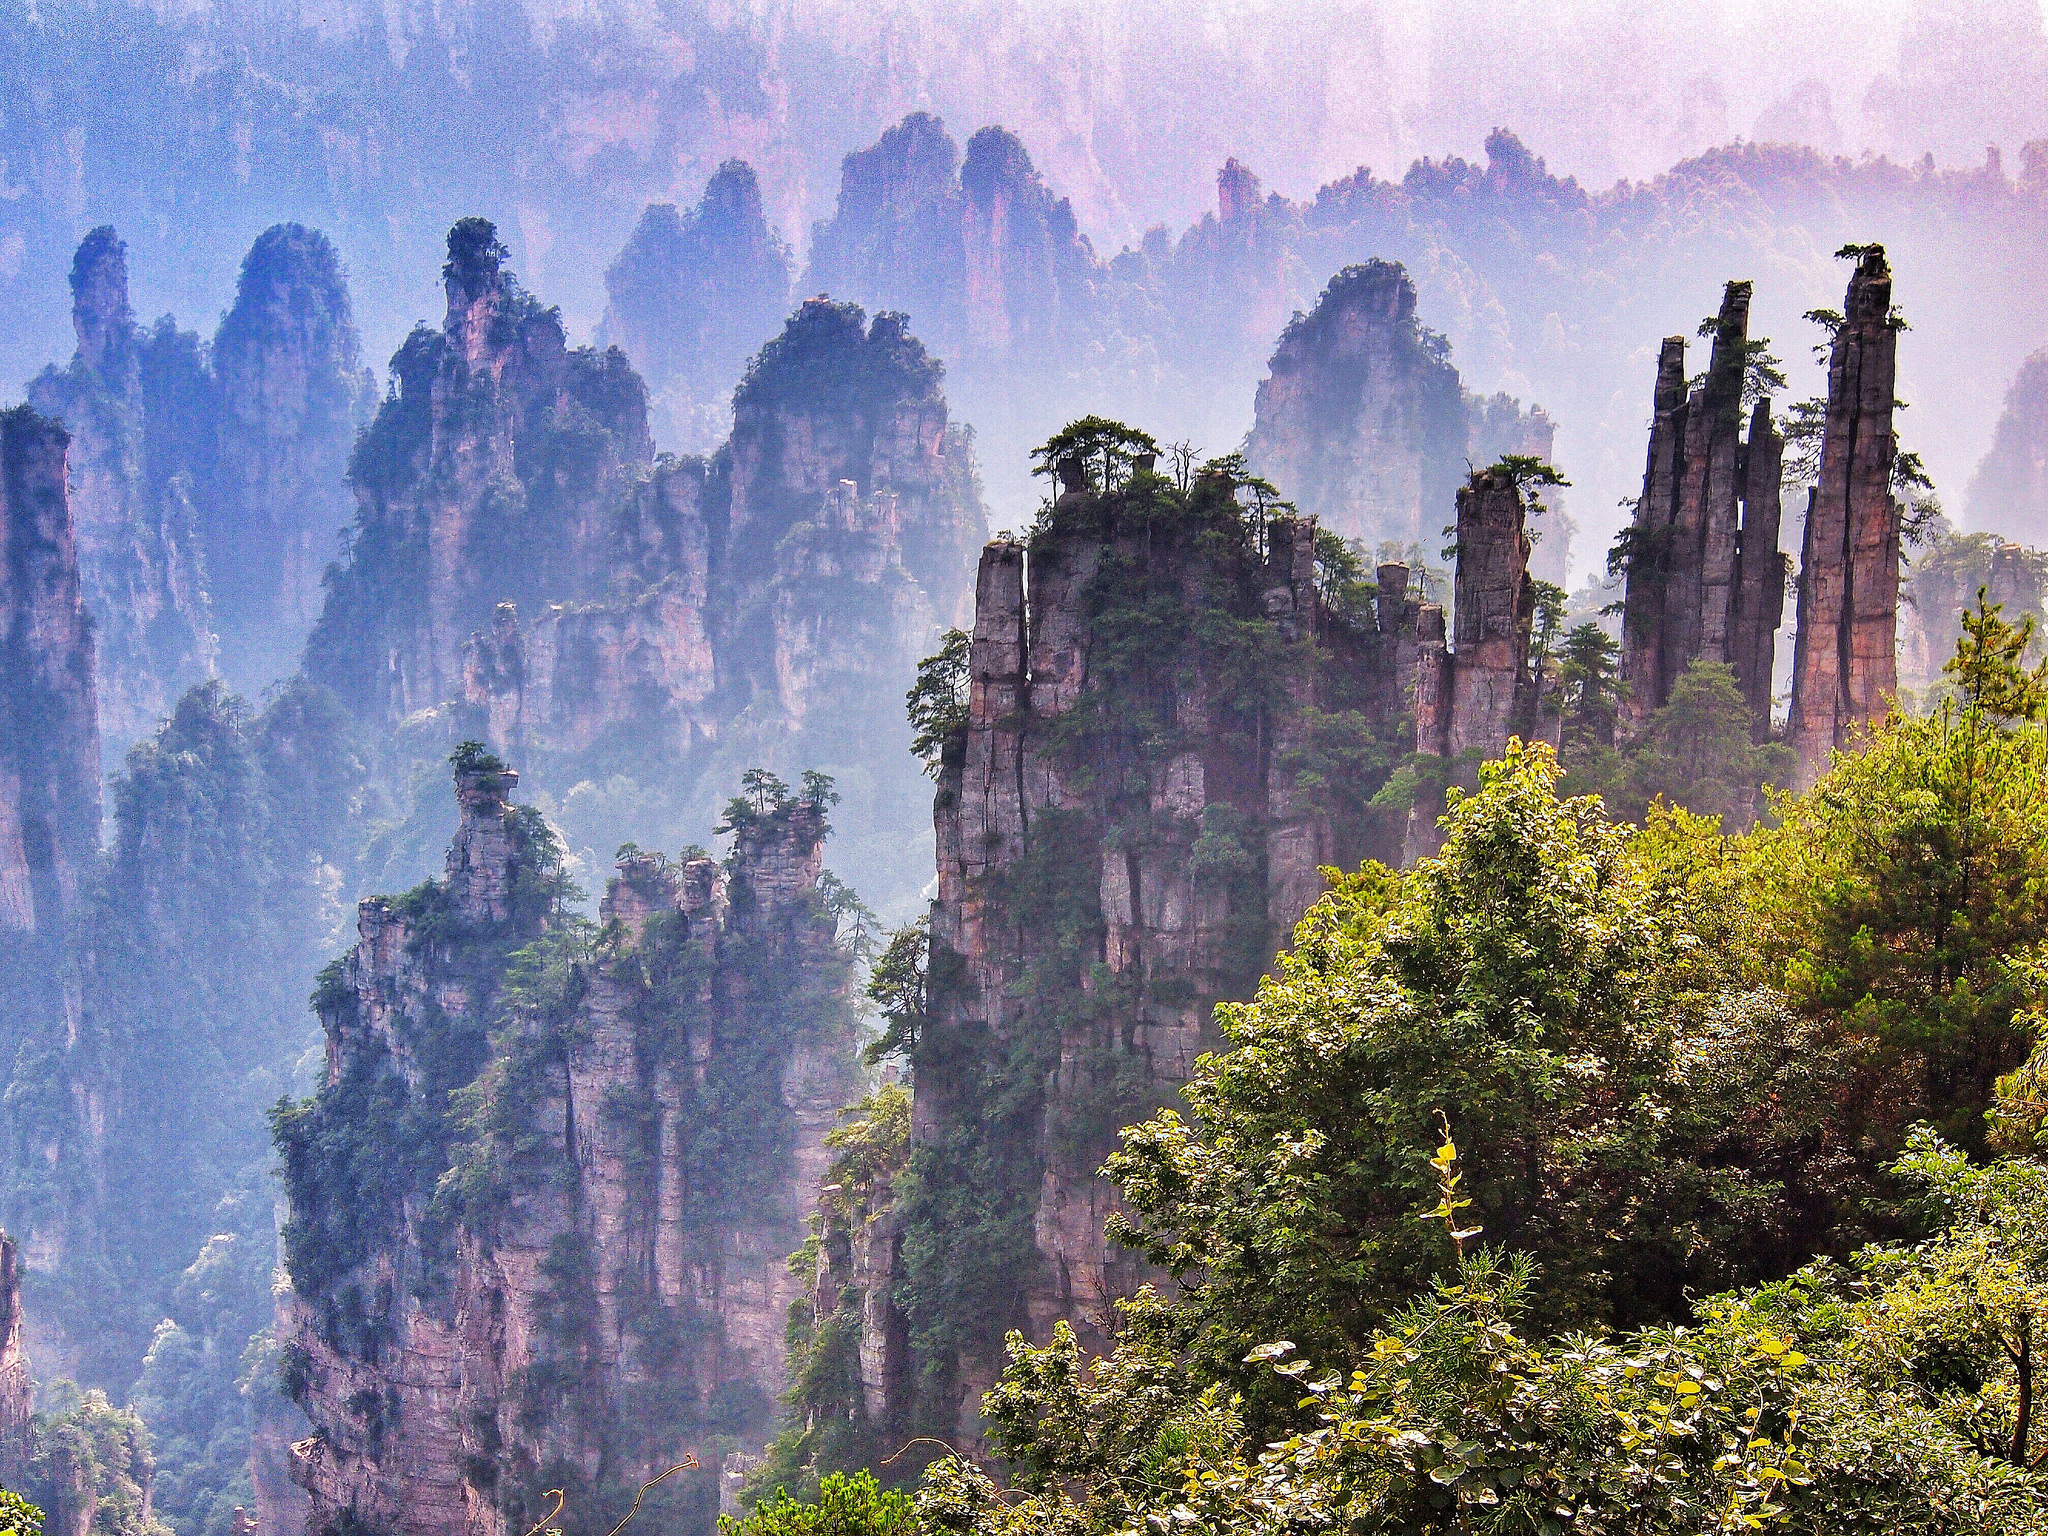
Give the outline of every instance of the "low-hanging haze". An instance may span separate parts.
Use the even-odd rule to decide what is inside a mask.
[[[347,261],[369,355],[387,357],[414,320],[439,314],[439,238],[457,216],[495,218],[527,283],[587,336],[604,308],[604,271],[648,201],[693,202],[720,161],[736,155],[755,165],[772,220],[802,260],[812,222],[831,213],[840,159],[910,111],[936,112],[958,140],[988,122],[1011,128],[1104,257],[1162,224],[1177,233],[1214,206],[1216,168],[1233,155],[1296,202],[1363,165],[1396,182],[1418,156],[1479,158],[1488,132],[1507,126],[1550,168],[1597,193],[1737,140],[1806,144],[1829,155],[1977,167],[1994,146],[2015,175],[2028,141],[2048,138],[2048,42],[2036,0],[1730,0],[1726,3],[1292,0],[974,3],[546,3],[488,0],[195,4],[0,0],[0,376],[17,380],[69,351],[65,267],[84,230],[113,222],[129,243],[138,311],[211,327],[252,237],[278,219],[327,229]],[[1901,251],[1900,296],[1920,331],[1902,356],[1903,388],[1918,406],[1903,430],[1955,496],[1989,443],[2000,397],[2020,359],[2048,340],[2039,305],[2022,305],[1980,338],[1968,323],[1970,258],[2041,263],[2039,253],[1948,251],[1938,264]],[[1551,407],[1587,534],[1578,563],[1604,544],[1641,447],[1531,353],[1489,341],[1486,320],[1444,302],[1441,275],[1418,271],[1425,321],[1447,330],[1472,388],[1507,388]],[[1668,293],[1669,329],[1690,329],[1729,275],[1757,278],[1759,318],[1798,369],[1806,364],[1801,310],[1840,301],[1824,240],[1777,229],[1783,270],[1725,271],[1705,257],[1693,291]],[[1647,398],[1655,332],[1609,360],[1616,399]]]

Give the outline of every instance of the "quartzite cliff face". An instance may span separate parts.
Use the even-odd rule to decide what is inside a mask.
[[[305,658],[312,679],[329,685],[365,719],[395,719],[459,696],[464,641],[490,624],[496,604],[508,600],[533,613],[549,600],[586,600],[605,592],[614,519],[653,460],[644,386],[619,350],[569,349],[559,316],[526,293],[502,264],[505,252],[489,222],[470,218],[451,230],[444,274],[447,308],[443,329],[417,328],[392,360],[396,388],[354,450],[349,473],[360,506],[349,555],[337,568]]]
[[[443,880],[403,897],[363,903],[358,946],[324,979],[319,1003],[328,1038],[328,1086],[279,1122],[292,1215],[286,1238],[295,1292],[285,1312],[285,1374],[316,1433],[294,1449],[294,1477],[313,1495],[313,1528],[458,1535],[523,1531],[549,1513],[544,1488],[565,1488],[564,1530],[601,1533],[622,1517],[640,1483],[695,1453],[710,1470],[670,1481],[653,1516],[679,1525],[709,1524],[721,1451],[765,1442],[781,1379],[783,1318],[801,1283],[786,1268],[824,1162],[823,1135],[858,1090],[850,963],[818,892],[824,804],[769,786],[734,807],[731,859],[624,854],[595,926],[564,918],[556,906],[558,860],[543,824],[506,801],[516,775],[475,751],[458,766],[461,821]]]
[[[1776,631],[1782,622],[1787,561],[1779,550],[1783,440],[1773,427],[1768,397],[1757,398],[1742,436],[1751,284],[1730,281],[1717,318],[1711,362],[1700,387],[1687,391],[1684,337],[1668,337],[1661,348],[1646,473],[1624,549],[1627,580],[1623,619],[1621,674],[1624,685],[1620,722],[1625,732],[1640,732],[1690,664],[1702,660],[1731,666],[1750,711],[1754,738],[1762,742],[1770,733]]]
[[[129,303],[126,249],[110,226],[90,233],[78,249],[71,275],[77,353],[67,369],[47,368],[28,388],[29,405],[61,421],[71,436],[71,502],[83,595],[96,629],[101,736],[107,749],[117,753],[152,728],[186,687],[212,673],[216,659],[198,520],[203,489],[212,482],[212,390],[199,356],[198,337],[178,332],[168,318],[149,332],[137,325]]]
[[[374,399],[374,385],[362,366],[339,258],[324,236],[291,223],[265,231],[243,263],[236,297],[210,347],[167,317],[144,329],[130,309],[126,248],[110,226],[93,230],[79,246],[71,277],[77,352],[67,369],[47,368],[29,387],[29,402],[70,431],[72,502],[85,600],[97,628],[102,741],[114,755],[151,731],[188,687],[222,668],[237,687],[252,695],[293,670],[318,603],[320,571],[349,515],[341,473],[355,434]]]
[[[847,828],[864,866],[895,859],[910,880],[922,799],[897,702],[939,628],[964,617],[973,554],[985,532],[970,433],[950,421],[939,367],[898,317],[817,299],[806,303],[759,349],[734,395],[731,437],[708,459],[653,456],[645,386],[619,350],[569,349],[557,315],[519,288],[489,223],[465,219],[450,232],[445,327],[416,330],[392,360],[396,387],[359,443],[350,470],[360,509],[306,654],[306,672],[381,734],[402,721],[486,740],[557,798],[584,781],[623,788],[576,836],[592,849],[697,824],[712,786],[753,765],[818,768],[870,784]]]
[[[1842,322],[1830,352],[1826,419],[1817,484],[1809,495],[1799,582],[1792,699],[1786,739],[1796,754],[1801,784],[1810,784],[1825,771],[1831,752],[1889,711],[1898,687],[1896,651],[1902,509],[1893,491],[1897,325],[1892,314],[1891,273],[1881,247],[1864,247],[1846,293]]]
[[[1143,468],[1106,495],[1077,458],[1060,465],[1064,490],[1028,542],[992,542],[982,554],[959,721],[937,765],[938,892],[929,919],[926,1000],[909,1049],[916,1072],[908,1182],[844,1195],[822,1234],[812,1339],[858,1338],[856,1395],[798,1404],[810,1425],[836,1413],[875,1437],[960,1432],[998,1365],[1004,1328],[1043,1338],[1060,1318],[1100,1341],[1111,1301],[1144,1279],[1137,1262],[1104,1237],[1112,1192],[1095,1174],[1119,1126],[1171,1097],[1213,1037],[1213,1004],[1248,995],[1276,945],[1322,889],[1319,867],[1401,857],[1406,809],[1374,807],[1373,794],[1415,742],[1405,701],[1443,643],[1443,613],[1410,595],[1405,566],[1383,565],[1369,597],[1328,595],[1313,522],[1241,508],[1228,474],[1201,473],[1183,490]],[[1472,607],[1505,602],[1504,637],[1475,634],[1464,676],[1476,698],[1480,671],[1505,664],[1515,697],[1529,625],[1519,496],[1488,483],[1470,498],[1475,519],[1499,502],[1513,513],[1500,558],[1473,580]],[[1464,711],[1459,740],[1501,749],[1509,719],[1496,708],[1483,721]],[[1173,634],[1172,652],[1138,643],[1145,634]]]
[[[1283,332],[1256,397],[1254,425],[1244,447],[1250,462],[1326,528],[1373,551],[1382,546],[1434,548],[1445,511],[1472,464],[1484,466],[1509,453],[1549,461],[1556,427],[1538,407],[1526,411],[1509,395],[1482,397],[1464,391],[1444,337],[1418,324],[1415,287],[1401,265],[1377,260],[1339,271],[1308,314],[1298,314]],[[1543,572],[1562,582],[1569,554],[1571,524],[1553,504],[1542,544]]]
[[[1410,694],[1417,752],[1439,760],[1444,778],[1477,787],[1477,763],[1499,756],[1510,735],[1537,736],[1544,722],[1540,711],[1542,681],[1529,667],[1536,594],[1528,571],[1532,544],[1527,528],[1527,505],[1513,475],[1499,468],[1475,471],[1456,497],[1454,645],[1446,646],[1443,611],[1433,606],[1421,609],[1418,662]],[[1437,822],[1445,804],[1441,785],[1424,788],[1410,812],[1403,856],[1408,863],[1435,852],[1441,841]]]
[[[212,621],[221,639],[221,669],[240,691],[256,697],[267,684],[294,671],[321,604],[321,575],[353,510],[344,477],[357,430],[368,422],[377,402],[374,379],[362,364],[349,294],[339,257],[325,235],[294,223],[277,225],[261,234],[242,263],[235,302],[221,322],[210,349],[219,405],[217,504],[202,510]]]
[[[673,204],[650,204],[606,277],[609,302],[600,331],[601,339],[621,346],[647,381],[658,442],[677,451],[708,454],[727,435],[729,394],[761,339],[772,334],[787,312],[792,270],[790,253],[767,224],[756,174],[745,161],[729,160],[710,178],[699,205],[685,213]]]
[[[97,730],[94,637],[84,604],[67,493],[67,435],[61,427],[24,406],[0,414],[0,912],[0,1020],[11,1059],[25,1029],[47,1027],[68,1012],[62,981],[67,943],[98,842],[100,815],[100,750]]]

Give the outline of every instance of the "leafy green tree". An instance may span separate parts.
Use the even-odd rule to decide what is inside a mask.
[[[963,752],[968,722],[971,638],[965,631],[953,627],[944,632],[938,651],[919,662],[912,686],[906,696],[906,710],[913,730],[912,753],[923,763],[926,774],[936,777],[948,760]]]
[[[1704,823],[1664,817],[1642,835],[1609,821],[1594,801],[1557,799],[1558,764],[1547,748],[1516,745],[1483,770],[1480,793],[1453,802],[1443,855],[1401,875],[1368,864],[1310,911],[1255,1001],[1218,1010],[1231,1050],[1201,1059],[1184,1091],[1191,1119],[1168,1110],[1129,1130],[1108,1167],[1128,1206],[1110,1230],[1179,1279],[1193,1359],[1249,1393],[1259,1389],[1240,1361],[1253,1344],[1285,1336],[1325,1359],[1351,1352],[1440,1262],[1437,1247],[1411,1216],[1433,1186],[1429,1169],[1411,1153],[1448,1113],[1476,1149],[1475,1211],[1490,1234],[1539,1260],[1538,1303],[1552,1320],[1673,1318],[1690,1290],[1790,1270],[1836,1222],[1831,1192],[1808,1184],[1818,1169],[1838,1178],[1827,1126],[1838,1063],[1817,1032],[1756,985],[1739,947],[1710,941],[1739,932],[1732,876],[1713,875],[1720,844]]]
[[[1362,551],[1356,540],[1348,540],[1332,530],[1318,528],[1313,541],[1317,592],[1326,608],[1346,622],[1362,628],[1373,620],[1376,586],[1367,571]]]
[[[1615,723],[1620,700],[1619,645],[1597,622],[1588,621],[1570,629],[1558,654],[1558,704],[1562,719],[1561,757],[1569,765],[1577,753],[1613,747]]]
[[[1101,416],[1090,415],[1069,423],[1031,453],[1034,475],[1057,476],[1062,461],[1078,460],[1089,477],[1091,488],[1101,493],[1121,489],[1141,467],[1149,469],[1161,450],[1154,437],[1142,430]]]
[[[2048,1529],[2048,1496],[2031,1382],[2035,1326],[2048,1295],[2048,1168],[2019,1158],[1981,1168],[1923,1131],[1899,1167],[1938,1212],[1935,1234],[1913,1248],[1867,1248],[1850,1268],[1822,1262],[1775,1284],[1705,1298],[1687,1326],[1555,1335],[1528,1255],[1470,1246],[1477,1233],[1459,1229],[1459,1149],[1448,1140],[1433,1159],[1438,1208],[1418,1214],[1436,1233],[1444,1268],[1347,1355],[1320,1357],[1281,1337],[1247,1349],[1242,1365],[1266,1373],[1288,1409],[1275,1431],[1250,1435],[1218,1381],[1178,1363],[1155,1319],[1139,1316],[1110,1359],[1084,1362],[1063,1330],[1042,1350],[1012,1336],[1010,1367],[983,1406],[1012,1474],[1007,1490],[962,1458],[933,1465],[917,1500],[926,1527],[976,1536],[1147,1531],[1252,1535],[1343,1529],[1425,1536],[1562,1531],[1674,1536],[1778,1529],[2037,1536]]]
[[[1630,794],[1624,809],[1635,814],[1658,796],[1698,813],[1723,817],[1731,826],[1742,827],[1755,819],[1762,803],[1762,787],[1791,769],[1790,753],[1780,744],[1752,742],[1753,720],[1732,668],[1721,663],[1695,659],[1674,682],[1669,701],[1652,715],[1643,739],[1630,751]]]
[[[1910,1120],[1925,1117],[1965,1149],[1981,1149],[1995,1080],[2024,1061],[2032,1039],[2027,1014],[2043,996],[2031,958],[2048,938],[2048,737],[2041,718],[2045,673],[2020,670],[2029,627],[2008,625],[1994,604],[1964,617],[1965,636],[1947,670],[1958,692],[1927,717],[1894,715],[1874,729],[1863,751],[1838,753],[1831,771],[1807,794],[1775,803],[1782,825],[1754,841],[1757,899],[1786,990],[1809,1014],[1835,1020],[1862,1043],[1882,1088],[1859,1097],[1881,1141],[1897,1147]]]
[[[16,1492],[0,1487],[0,1536],[41,1536],[44,1518],[42,1510]]]
[[[720,1536],[914,1536],[919,1528],[910,1495],[882,1489],[868,1471],[851,1474],[831,1473],[823,1479],[816,1502],[804,1502],[784,1494],[744,1517],[721,1516],[719,1523]]]
[[[920,1036],[928,1017],[929,918],[922,917],[894,931],[871,972],[866,994],[884,1022],[884,1033],[864,1049],[864,1060],[871,1068],[891,1056],[901,1055],[906,1061],[914,1061]]]

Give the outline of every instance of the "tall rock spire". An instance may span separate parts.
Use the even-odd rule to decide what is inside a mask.
[[[67,435],[61,426],[24,406],[0,414],[0,994],[8,1011],[23,1007],[47,1021],[58,998],[62,936],[77,906],[80,882],[97,848],[100,816],[99,756],[92,629],[84,606],[66,487]]]
[[[1891,273],[1881,246],[1862,249],[1845,298],[1844,320],[1833,342],[1819,482],[1810,495],[1800,575],[1789,742],[1796,754],[1800,781],[1809,785],[1825,771],[1832,750],[1848,741],[1857,729],[1883,717],[1897,691],[1896,640],[1902,507],[1892,493],[1897,328],[1891,316]]]
[[[339,256],[325,235],[297,224],[279,224],[260,234],[241,265],[236,299],[215,335],[211,355],[218,384],[220,486],[204,521],[212,613],[222,639],[221,666],[237,689],[256,696],[266,684],[293,671],[320,606],[322,570],[353,510],[345,479],[355,435],[377,408],[375,378],[363,367],[346,278]]]
[[[91,230],[78,248],[71,275],[77,352],[67,368],[48,367],[28,387],[28,403],[41,415],[58,419],[69,434],[69,507],[85,604],[95,623],[101,737],[113,756],[155,727],[186,688],[212,674],[216,661],[197,515],[211,479],[212,385],[202,363],[198,339],[164,319],[147,333],[137,326],[129,302],[126,248],[112,227]]]
[[[1498,467],[1473,472],[1457,496],[1455,602],[1453,625],[1447,646],[1442,609],[1432,606],[1420,609],[1420,648],[1412,693],[1417,752],[1444,760],[1452,774],[1473,785],[1472,761],[1500,757],[1511,734],[1534,735],[1539,723],[1538,692],[1541,683],[1528,666],[1536,593],[1527,570],[1532,546],[1526,527],[1527,506],[1512,474]],[[1442,842],[1437,822],[1444,798],[1440,789],[1420,794],[1410,812],[1403,853],[1406,863],[1434,853]]]
[[[1643,487],[1624,547],[1627,577],[1622,640],[1622,676],[1626,686],[1618,719],[1624,734],[1640,733],[1689,665],[1704,659],[1733,667],[1752,714],[1752,734],[1760,740],[1769,733],[1774,636],[1782,616],[1783,569],[1777,546],[1780,511],[1778,475],[1784,445],[1772,426],[1768,400],[1758,400],[1744,441],[1742,411],[1750,348],[1747,328],[1752,284],[1730,281],[1713,325],[1714,339],[1709,369],[1697,388],[1687,392],[1685,338],[1670,336],[1662,342]]]

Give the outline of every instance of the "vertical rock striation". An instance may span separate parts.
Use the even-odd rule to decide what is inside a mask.
[[[1321,889],[1318,867],[1398,852],[1400,822],[1368,802],[1408,745],[1402,706],[1418,616],[1399,565],[1381,570],[1377,609],[1326,602],[1312,523],[1241,508],[1227,474],[1202,473],[1183,491],[1148,473],[1105,493],[1070,459],[1061,496],[1028,542],[994,541],[981,554],[961,722],[938,761],[938,892],[930,914],[926,1012],[915,1042],[910,1194],[886,1209],[863,1205],[861,1227],[825,1233],[844,1328],[859,1339],[859,1400],[811,1407],[869,1422],[877,1434],[958,1432],[999,1362],[1002,1330],[1016,1326],[1041,1339],[1062,1318],[1099,1343],[1111,1301],[1142,1279],[1139,1264],[1104,1238],[1112,1192],[1095,1174],[1120,1125],[1172,1095],[1212,1036],[1215,1002],[1249,995],[1275,946]],[[1177,637],[1172,653],[1136,641],[1155,631]]]
[[[1689,665],[1700,659],[1729,665],[1749,707],[1755,740],[1770,734],[1775,633],[1782,621],[1786,563],[1779,550],[1783,441],[1773,426],[1768,398],[1756,399],[1743,437],[1751,283],[1735,281],[1725,287],[1708,371],[1698,388],[1687,391],[1685,338],[1667,337],[1661,348],[1644,485],[1621,550],[1627,578],[1623,617],[1620,724],[1625,732],[1641,732]]]
[[[596,754],[616,765],[688,761],[695,747],[717,738],[719,722],[711,574],[719,540],[707,514],[704,462],[662,458],[649,477],[633,486],[615,526],[612,574],[607,597],[593,602],[549,603],[523,622],[516,602],[500,602],[489,627],[469,636],[462,653],[462,703],[474,730],[497,749],[531,763],[586,762]]]
[[[100,749],[97,720],[94,635],[85,607],[67,491],[67,433],[24,405],[0,414],[0,1017],[10,1061],[25,1028],[45,1028],[75,1012],[65,1001],[65,947],[79,908],[82,882],[97,850],[100,818]]]
[[[101,741],[115,755],[150,730],[187,686],[211,674],[216,660],[198,521],[200,504],[213,479],[214,396],[196,339],[165,320],[148,332],[139,327],[129,306],[126,249],[110,226],[91,231],[79,247],[70,273],[77,352],[67,369],[48,368],[28,386],[28,404],[63,423],[70,436],[71,509],[84,601],[95,623]]]
[[[1511,734],[1531,735],[1537,726],[1540,680],[1532,674],[1529,657],[1536,598],[1528,567],[1531,548],[1524,500],[1513,476],[1502,468],[1475,471],[1457,495],[1455,601],[1451,645],[1446,645],[1443,611],[1431,605],[1421,611],[1420,653],[1412,702],[1417,752],[1439,758],[1448,774],[1476,786],[1475,764],[1501,755]],[[1410,813],[1403,855],[1408,862],[1433,853],[1441,843],[1436,821],[1443,808],[1440,788],[1421,793]]]
[[[559,855],[538,818],[507,803],[516,775],[475,750],[457,763],[461,820],[444,879],[401,898],[363,903],[358,946],[323,980],[319,1003],[328,1038],[328,1085],[278,1126],[293,1214],[286,1237],[294,1289],[283,1316],[287,1378],[316,1431],[294,1449],[294,1477],[312,1496],[314,1526],[415,1533],[518,1533],[548,1513],[544,1487],[567,1489],[564,1530],[601,1533],[623,1516],[640,1484],[722,1437],[763,1444],[781,1381],[783,1320],[804,1284],[789,1272],[839,1107],[858,1094],[850,965],[819,892],[824,801],[768,787],[732,807],[733,851],[726,864],[624,851],[595,926],[559,913]],[[668,1486],[655,1517],[701,1524],[716,1506],[715,1468]]]
[[[1459,484],[1468,445],[1465,397],[1445,339],[1417,323],[1415,287],[1401,266],[1378,260],[1345,268],[1332,279],[1312,310],[1287,325],[1256,395],[1254,427],[1246,441],[1247,458],[1326,528],[1372,548],[1385,540],[1404,547],[1434,537],[1437,518]]]
[[[236,297],[214,337],[211,355],[219,402],[219,488],[202,515],[212,616],[222,642],[221,666],[232,684],[249,696],[294,670],[321,603],[321,574],[352,511],[345,478],[354,438],[377,407],[375,382],[362,363],[349,293],[338,255],[324,234],[290,222],[261,233],[242,263]]]
[[[1896,646],[1902,511],[1892,487],[1897,327],[1892,316],[1891,273],[1881,247],[1863,247],[1845,297],[1844,319],[1831,348],[1819,482],[1810,493],[1800,572],[1791,711],[1786,740],[1795,753],[1802,786],[1825,772],[1831,752],[1888,711],[1898,688]]]
[[[506,253],[488,221],[466,218],[451,229],[443,274],[448,308],[442,330],[416,329],[393,358],[396,390],[354,448],[349,474],[359,505],[350,551],[330,575],[327,601],[307,648],[306,669],[367,718],[394,719],[459,695],[463,644],[506,600],[537,613],[546,601],[586,599],[604,591],[617,509],[652,462],[644,386],[621,352],[568,347],[559,315],[526,293],[503,264]]]
[[[809,644],[788,624],[795,587],[820,580],[878,589],[877,641],[892,629],[893,609],[906,576],[933,617],[944,623],[964,622],[973,553],[985,533],[970,434],[949,422],[942,367],[907,330],[902,316],[883,312],[869,321],[857,306],[808,300],[760,353],[734,397],[733,437],[712,468],[722,494],[731,608],[723,623],[730,673],[747,690],[747,702],[770,700],[783,714],[802,714],[804,702],[788,689],[802,665],[790,648]],[[810,623],[842,627],[864,621],[861,603],[804,603]],[[862,671],[906,675],[897,646],[876,643]]]

